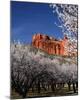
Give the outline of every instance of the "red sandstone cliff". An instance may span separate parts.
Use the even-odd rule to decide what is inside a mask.
[[[68,53],[66,49],[65,50],[66,43],[67,45],[67,40],[68,40],[66,36],[63,40],[58,40],[52,37],[49,37],[49,36],[38,33],[39,34],[34,34],[32,38],[32,45],[35,47],[45,51],[46,52],[50,54],[63,55],[68,55]]]

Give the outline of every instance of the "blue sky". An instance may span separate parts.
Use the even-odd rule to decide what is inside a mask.
[[[19,40],[20,42],[25,43],[31,43],[32,37],[33,34],[38,33],[46,34],[53,37],[58,38],[56,39],[63,38],[63,35],[61,30],[57,25],[56,27],[55,23],[60,24],[58,20],[57,14],[55,12],[53,15],[53,9],[51,8],[50,7],[48,3],[37,3],[25,2],[11,1],[11,42],[15,41],[13,40],[17,41]]]

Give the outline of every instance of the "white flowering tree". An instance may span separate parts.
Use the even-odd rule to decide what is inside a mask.
[[[31,87],[32,87],[35,82],[37,86],[38,84],[38,92],[40,92],[40,81],[43,80],[43,81],[48,80],[45,78],[49,77],[47,78],[50,79],[46,69],[47,69],[46,66],[47,65],[40,65],[42,64],[38,63],[38,59],[37,61],[36,58],[37,54],[36,56],[34,52],[34,55],[32,51],[31,53],[31,48],[29,46],[25,46],[20,44],[12,44],[11,47],[11,84],[12,88],[15,88],[15,91],[19,93],[24,99],[26,96],[26,95]]]
[[[68,83],[73,84],[74,92],[76,92],[75,84],[78,82],[77,77],[77,59],[76,61],[74,57],[73,59],[69,58],[57,57],[58,56],[51,58],[50,57],[43,55],[45,54],[41,53],[40,52],[29,45],[17,44],[11,44],[11,87],[13,90],[14,88],[17,93],[18,93],[24,98],[26,97],[28,92],[29,92],[29,91],[31,87],[34,92],[35,87],[38,91],[39,94],[41,89],[42,88],[47,91],[48,88],[47,87],[51,86],[52,91],[55,91],[56,85],[56,84],[60,83],[59,84],[65,83],[63,84]]]
[[[56,24],[56,21],[55,23],[58,27],[62,29],[62,32],[64,36],[66,35],[68,37],[69,41],[69,46],[68,44],[69,49],[68,49],[70,53],[72,52],[76,52],[77,50],[77,44],[78,30],[78,5],[64,4],[50,4],[50,7],[54,8],[53,9],[53,14],[56,13],[57,15],[57,19],[58,17],[59,24]]]

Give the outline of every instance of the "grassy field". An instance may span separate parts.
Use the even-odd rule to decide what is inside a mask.
[[[67,86],[65,84],[65,87],[60,89],[61,88],[58,88],[54,91],[52,91],[49,87],[49,90],[45,91],[45,90],[41,88],[41,90],[39,94],[38,91],[35,89],[33,93],[31,88],[26,96],[26,98],[39,97],[44,97],[48,96],[46,97],[59,96],[65,96],[72,95],[70,96],[75,95],[79,94],[78,93],[78,90],[75,94],[73,91],[72,86],[70,91],[69,91]],[[13,99],[17,98],[15,99],[21,99],[23,97],[21,96],[17,93],[16,94],[15,90],[12,90],[11,97]]]

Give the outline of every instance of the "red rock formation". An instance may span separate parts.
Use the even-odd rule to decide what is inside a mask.
[[[63,40],[58,40],[54,38],[50,37],[46,35],[43,35],[39,33],[34,35],[33,34],[32,41],[32,45],[35,47],[45,51],[46,52],[50,54],[63,55],[68,55],[67,51],[65,49],[66,43],[67,45],[67,40],[68,40],[66,36]]]

